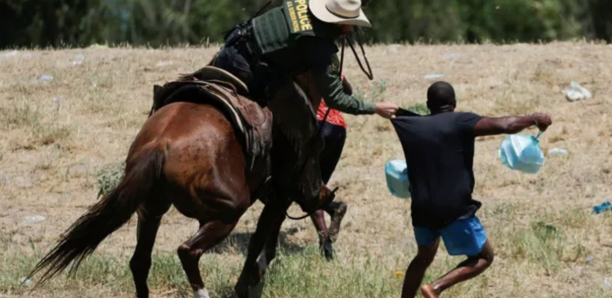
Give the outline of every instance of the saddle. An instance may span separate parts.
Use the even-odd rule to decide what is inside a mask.
[[[251,158],[251,171],[255,163],[255,159],[267,157],[272,144],[272,114],[267,107],[263,108],[255,102],[247,98],[249,91],[247,86],[239,79],[225,70],[210,65],[190,74],[182,75],[178,80],[166,83],[162,86],[154,85],[154,102],[149,117],[156,111],[173,102],[185,102],[204,103],[213,105],[220,109],[231,123],[238,136],[246,156]]]

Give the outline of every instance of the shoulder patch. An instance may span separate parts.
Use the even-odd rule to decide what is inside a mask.
[[[287,0],[285,3],[285,8],[288,13],[289,23],[291,33],[296,33],[313,30],[312,24],[312,20],[310,18],[309,13],[308,0]]]

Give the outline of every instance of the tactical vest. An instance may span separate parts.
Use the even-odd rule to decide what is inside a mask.
[[[334,24],[326,23],[315,18],[309,10],[308,4],[309,0],[286,0],[282,6],[274,8],[260,16],[253,19],[253,26],[256,39],[262,54],[266,54],[278,51],[294,45],[298,39],[305,36],[325,38],[334,41],[341,35],[341,29]]]

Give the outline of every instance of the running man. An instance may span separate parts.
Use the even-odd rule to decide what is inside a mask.
[[[419,288],[424,298],[437,298],[444,291],[457,284],[477,276],[487,269],[493,261],[494,251],[476,214],[482,203],[471,198],[475,183],[473,165],[475,138],[479,136],[507,134],[514,134],[535,125],[543,132],[553,122],[547,114],[535,114],[524,116],[513,116],[497,118],[483,117],[473,113],[454,112],[456,105],[454,88],[446,82],[436,82],[427,91],[427,105],[431,112],[430,116],[402,116],[392,120],[401,142],[407,163],[412,198],[411,213],[418,250],[417,254],[408,267],[403,285],[402,298],[414,298]],[[449,254],[454,256],[463,255],[468,257],[454,269],[433,283],[421,286],[425,272],[432,262],[439,246],[442,237]]]

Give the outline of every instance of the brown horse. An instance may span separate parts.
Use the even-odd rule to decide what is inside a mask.
[[[86,257],[90,255],[103,240],[127,222],[135,212],[138,216],[137,245],[129,264],[133,275],[137,298],[149,297],[147,280],[152,261],[151,254],[162,216],[174,205],[181,214],[199,221],[199,229],[191,238],[179,246],[178,255],[196,298],[209,298],[197,264],[201,255],[225,239],[235,227],[239,219],[257,198],[257,194],[268,176],[269,160],[261,159],[253,165],[245,156],[245,152],[234,126],[217,106],[205,103],[194,103],[200,95],[189,86],[180,89],[191,88],[189,92],[178,93],[179,101],[165,106],[153,113],[145,123],[131,146],[126,161],[125,175],[119,185],[94,205],[68,229],[57,245],[38,263],[28,278],[45,269],[39,283],[43,283],[72,265],[74,271]],[[267,199],[256,230],[251,239],[245,267],[236,287],[238,297],[246,297],[250,286],[258,283],[266,267],[274,256],[279,230],[291,201]],[[297,201],[304,211],[312,212],[333,199],[333,194],[324,186],[318,196],[310,201]],[[275,139],[273,154],[282,154],[294,146],[281,138],[279,142]],[[256,267],[256,261],[267,242],[266,252]],[[268,198],[273,195],[259,195]]]

